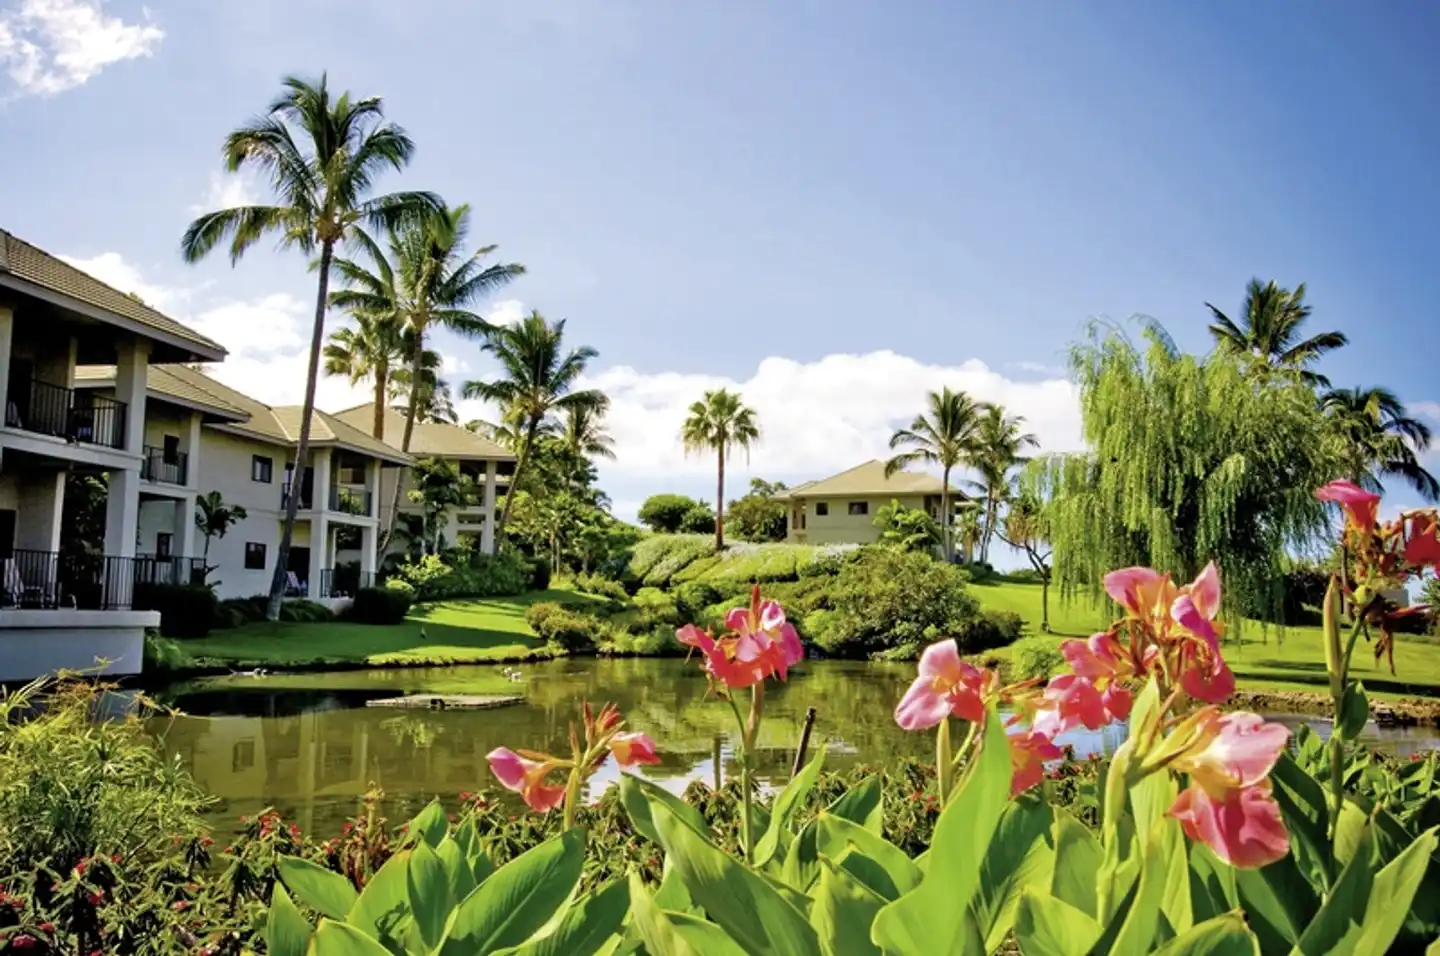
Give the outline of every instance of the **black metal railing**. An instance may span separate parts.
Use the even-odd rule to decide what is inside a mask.
[[[7,426],[61,438],[74,442],[99,445],[119,449],[124,449],[127,403],[86,390],[76,390],[33,379],[26,385],[18,384],[10,389],[5,408],[5,422]]]
[[[0,562],[0,606],[27,609],[124,610],[132,606],[134,582],[133,558],[85,554],[71,554],[14,548],[10,557]]]
[[[299,491],[299,502],[297,507],[302,510],[309,510],[312,506],[313,494],[311,490],[302,487]],[[287,484],[282,486],[281,497],[281,509],[288,509],[291,492],[291,486]]]
[[[375,573],[365,572],[356,567],[341,567],[321,570],[319,597],[325,598],[335,598],[354,597],[359,589],[375,586]]]
[[[329,511],[359,516],[372,516],[372,494],[365,490],[358,490],[341,486],[336,486],[331,489],[329,497]]]
[[[187,482],[188,470],[188,455],[184,452],[175,452],[167,456],[165,449],[146,445],[143,449],[143,455],[141,471],[142,478],[157,482],[184,486]]]
[[[134,571],[133,578],[136,584],[163,584],[192,585],[205,583],[205,564],[202,558],[176,557],[163,557],[151,555],[137,555],[134,559]]]

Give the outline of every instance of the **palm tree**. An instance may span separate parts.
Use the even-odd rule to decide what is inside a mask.
[[[1011,470],[1029,460],[1020,452],[1026,448],[1038,447],[1038,439],[1034,434],[1021,431],[1024,421],[1023,416],[1007,416],[1002,406],[987,403],[983,408],[974,437],[974,447],[969,463],[981,474],[981,481],[974,483],[982,492],[985,499],[983,525],[980,543],[980,562],[988,562],[989,545],[997,529],[999,508],[1010,490]]]
[[[575,388],[589,361],[599,354],[586,345],[565,352],[563,338],[566,322],[562,319],[550,324],[537,310],[514,325],[492,327],[482,349],[497,358],[503,371],[502,377],[492,382],[466,381],[461,395],[466,399],[479,399],[497,403],[518,425],[520,435],[516,466],[509,486],[511,490],[518,489],[537,436],[551,412],[564,413],[577,406],[595,406],[606,400],[600,391]],[[502,542],[515,495],[507,493],[495,536],[496,542]]]
[[[450,383],[437,375],[442,363],[441,355],[426,348],[422,361],[420,394],[415,406],[416,424],[440,422],[457,423],[458,417],[453,402]],[[412,368],[398,368],[390,380],[389,398],[395,411],[408,415],[410,411],[411,381]]]
[[[343,274],[349,287],[336,293],[335,304],[357,311],[397,316],[411,349],[408,369],[396,371],[395,377],[424,381],[427,333],[437,326],[467,338],[482,338],[493,327],[470,307],[525,272],[524,266],[515,263],[486,265],[482,261],[497,249],[494,245],[482,247],[467,255],[464,251],[469,230],[470,212],[468,204],[450,208],[442,205],[429,216],[402,224],[387,235],[388,254],[368,235],[359,241],[371,262],[369,267],[347,260]],[[410,389],[401,451],[408,453],[425,389]],[[390,520],[380,544],[382,552],[393,534],[403,484],[397,482],[390,508]]]
[[[754,410],[743,405],[739,395],[722,388],[705,392],[703,398],[690,406],[688,416],[682,428],[682,438],[686,453],[704,453],[712,450],[717,453],[716,530],[716,550],[723,550],[725,457],[728,450],[739,448],[747,450],[760,438],[760,431]]]
[[[1383,492],[1382,476],[1401,478],[1406,481],[1427,500],[1433,502],[1440,498],[1440,481],[1421,465],[1419,455],[1430,448],[1432,437],[1431,430],[1424,422],[1409,416],[1403,403],[1389,390],[1379,387],[1365,389],[1353,388],[1329,390],[1321,397],[1321,407],[1336,428],[1344,447],[1342,454],[1349,463],[1350,478],[1374,491]]]
[[[369,378],[373,388],[373,405],[372,436],[378,439],[384,439],[384,413],[388,403],[405,390],[398,380],[408,369],[395,367],[411,357],[411,347],[398,323],[391,317],[360,312],[354,314],[356,326],[341,328],[332,332],[323,350],[323,370],[327,375],[345,376],[353,386]],[[425,349],[423,363],[426,368],[440,368],[441,356],[432,350]]]
[[[354,100],[345,92],[333,100],[324,75],[316,83],[289,76],[265,115],[252,120],[228,134],[221,153],[230,173],[252,165],[266,173],[280,204],[242,206],[205,213],[189,225],[180,243],[186,262],[197,262],[228,238],[232,264],[265,235],[277,234],[282,245],[296,247],[310,259],[318,253],[318,285],[296,462],[301,468],[308,459],[311,422],[323,340],[329,281],[336,245],[351,239],[362,222],[374,229],[393,229],[425,217],[441,206],[438,198],[429,192],[402,192],[370,197],[374,179],[386,169],[401,170],[412,158],[414,145],[403,129],[383,121],[382,101],[377,97]],[[269,620],[278,620],[299,496],[290,495],[277,555],[267,613]]]
[[[1208,327],[1220,349],[1248,356],[1261,368],[1296,370],[1305,382],[1315,387],[1328,388],[1330,383],[1325,376],[1309,371],[1308,367],[1329,351],[1343,347],[1348,343],[1347,336],[1337,331],[1325,332],[1300,340],[1301,327],[1311,315],[1311,307],[1304,302],[1306,288],[1303,282],[1292,291],[1280,287],[1272,280],[1262,285],[1258,278],[1252,278],[1246,292],[1241,323],[1235,322],[1210,303],[1206,303],[1215,321]]]
[[[602,395],[602,400],[592,405],[573,406],[565,410],[561,424],[560,436],[570,452],[581,458],[596,458],[615,459],[614,442],[604,426],[603,419],[609,408],[609,398]]]
[[[885,474],[887,478],[910,465],[921,462],[937,464],[942,468],[941,523],[944,533],[943,551],[947,561],[953,560],[952,529],[954,518],[950,504],[950,475],[952,470],[968,463],[974,451],[981,406],[963,391],[953,391],[946,387],[940,391],[927,393],[928,414],[918,415],[907,429],[898,429],[892,434],[889,445],[891,449],[908,449],[890,458],[885,464]]]

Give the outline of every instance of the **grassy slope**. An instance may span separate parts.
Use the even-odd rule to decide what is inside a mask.
[[[524,620],[525,608],[538,601],[585,598],[569,591],[549,590],[502,598],[445,601],[416,608],[402,625],[384,627],[345,622],[254,624],[231,630],[214,632],[207,638],[178,642],[193,666],[277,667],[320,664],[369,664],[467,663],[525,659],[537,655],[535,636]]]
[[[1265,628],[1254,622],[1246,622],[1238,642],[1232,627],[1223,651],[1242,688],[1327,692],[1323,649],[1319,627]],[[1394,677],[1383,662],[1377,665],[1367,645],[1357,646],[1352,668],[1368,689],[1386,695],[1417,695],[1440,697],[1440,645],[1402,639],[1396,644]],[[1037,585],[1003,582],[972,586],[972,591],[984,607],[1017,612],[1028,622],[1031,633],[1039,634],[1041,588]],[[1084,637],[1109,625],[1112,607],[1095,608],[1082,598],[1066,605],[1053,590],[1050,599],[1050,619],[1053,637]]]

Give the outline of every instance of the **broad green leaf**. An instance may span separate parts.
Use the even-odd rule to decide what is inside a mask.
[[[1088,951],[1101,936],[1101,927],[1088,915],[1057,897],[1049,896],[1027,888],[1021,892],[1014,930],[1020,950],[1026,956],[1070,956]]]
[[[821,859],[821,870],[810,918],[826,956],[880,956],[882,951],[870,941],[871,926],[875,916],[887,901],[828,859]]]
[[[474,816],[467,816],[456,829],[453,838],[459,846],[468,862],[473,856],[482,853],[480,842],[476,828]]]
[[[666,913],[676,937],[697,956],[749,956],[720,926],[689,914],[681,913]]]
[[[1051,892],[1057,897],[1093,917],[1096,911],[1096,883],[1103,859],[1103,849],[1093,833],[1066,811],[1058,809],[1054,811],[1055,825],[1055,864]]]
[[[1052,883],[1056,852],[1047,840],[1054,820],[1051,807],[1033,793],[1009,802],[986,852],[974,905],[974,911],[988,951],[993,952],[998,948],[1013,926],[1020,890],[1028,885],[1041,892]]]
[[[1329,795],[1319,782],[1297,764],[1290,754],[1282,752],[1271,773],[1272,792],[1280,808],[1287,830],[1291,835],[1292,853],[1301,871],[1310,875],[1312,882],[1324,887],[1331,883],[1335,870],[1328,834],[1330,826],[1330,812]]]
[[[818,939],[802,914],[759,874],[748,868],[712,844],[697,830],[663,804],[654,804],[652,808],[652,818],[666,851],[673,859],[677,870],[695,902],[703,908],[708,918],[725,930],[744,951],[759,956],[820,956]]]
[[[403,932],[402,927],[410,915],[410,896],[408,891],[406,874],[411,850],[401,850],[390,857],[368,881],[346,917],[346,923],[382,943],[388,945],[398,940]]]
[[[304,956],[312,935],[312,928],[291,899],[282,883],[277,882],[274,887],[265,930],[266,952],[272,956]]]
[[[919,886],[923,878],[920,869],[902,850],[858,824],[823,813],[817,818],[816,843],[818,853],[836,859],[841,858],[847,847],[851,846],[880,865],[891,879],[898,895],[907,893]]]
[[[1247,927],[1244,917],[1238,913],[1227,913],[1197,924],[1189,930],[1178,935],[1155,951],[1155,956],[1259,956],[1261,951],[1257,940]]]
[[[822,746],[816,755],[786,786],[775,798],[771,806],[771,816],[766,829],[755,847],[754,860],[756,867],[762,867],[769,863],[779,847],[782,832],[788,831],[796,814],[818,778],[825,756],[825,747]]]
[[[309,952],[310,956],[391,956],[390,951],[369,936],[354,927],[327,919],[322,919],[311,942]]]
[[[1284,951],[1298,942],[1320,905],[1316,895],[1291,855],[1259,869],[1239,869],[1220,864],[1234,882],[1237,898],[1265,951]]]
[[[717,925],[701,921],[686,914],[663,911],[657,905],[637,873],[632,872],[629,877],[630,909],[633,927],[643,941],[648,956],[745,956],[745,951]]]
[[[439,844],[435,851],[445,870],[451,898],[456,900],[464,899],[477,885],[474,873],[464,851],[456,840],[448,837]]]
[[[1360,849],[1342,871],[1332,892],[1303,932],[1294,950],[1304,956],[1319,956],[1323,954],[1347,954],[1352,952],[1362,935],[1358,920],[1363,917],[1370,897],[1375,875],[1371,839],[1367,830]]]
[[[438,800],[432,800],[408,825],[407,833],[421,839],[434,849],[445,836],[448,830],[448,821],[443,807]]]
[[[1363,683],[1359,681],[1348,681],[1343,691],[1338,716],[1338,731],[1340,739],[1348,741],[1356,739],[1365,727],[1370,715],[1370,707]]]
[[[1000,718],[993,708],[987,713],[982,746],[935,826],[927,870],[919,886],[883,908],[875,920],[871,938],[886,951],[921,954],[962,952],[978,931],[971,914],[972,901],[979,883],[983,861],[1009,799],[1011,760],[1008,740]]]
[[[326,917],[343,922],[359,896],[351,882],[345,876],[298,857],[281,856],[277,864],[279,877],[297,901]]]
[[[662,909],[680,912],[689,911],[694,905],[687,890],[670,857],[666,856],[663,861],[661,883],[654,895],[655,904]]]
[[[1153,833],[1143,852],[1143,857],[1135,899],[1114,937],[1114,945],[1104,951],[1108,953],[1152,953],[1160,918],[1160,907],[1169,877],[1165,840]],[[1157,829],[1169,822],[1162,820],[1157,825]],[[1110,935],[1108,927],[1105,935]]]
[[[1376,875],[1362,924],[1362,932],[1353,952],[1355,956],[1384,956],[1402,928],[1437,845],[1437,830],[1432,828],[1421,835],[1405,850]]]
[[[584,830],[577,827],[534,847],[500,868],[455,908],[448,923],[438,956],[481,956],[501,948],[520,944],[548,923],[557,910],[567,901],[580,879],[584,856]]]
[[[878,836],[883,835],[883,778],[879,773],[868,776],[860,783],[850,788],[829,806],[828,811],[831,815],[858,824]]]
[[[787,849],[786,857],[781,872],[781,878],[789,885],[798,891],[808,893],[819,877],[819,819],[815,818],[805,824]]]
[[[1152,773],[1130,788],[1129,795],[1136,832],[1139,837],[1142,851],[1150,838],[1162,832],[1158,824],[1166,819],[1165,815],[1174,802],[1179,792],[1173,775],[1169,773]]]
[[[698,810],[663,788],[630,774],[620,774],[621,800],[636,830],[654,843],[660,844],[659,835],[653,822],[653,806],[657,804],[665,806],[699,832],[708,834],[708,827]]]
[[[852,845],[846,849],[838,859],[830,861],[847,871],[851,876],[886,902],[893,901],[901,895],[887,872],[872,858],[860,852]],[[827,861],[830,857],[820,857],[821,861]]]
[[[629,908],[629,887],[627,882],[616,881],[595,892],[582,897],[566,909],[554,931],[516,947],[502,951],[508,956],[594,956],[620,929]]]
[[[1338,864],[1347,865],[1362,845],[1367,834],[1372,837],[1376,836],[1371,830],[1371,818],[1363,809],[1352,801],[1346,800],[1342,805],[1340,817],[1335,836],[1335,858]]]
[[[1195,923],[1190,877],[1191,877],[1186,840],[1179,824],[1175,821],[1163,818],[1158,821],[1156,831],[1151,837],[1159,842],[1159,857],[1166,871],[1166,877],[1161,899],[1161,910],[1171,930],[1178,935],[1186,933]]]
[[[459,898],[453,895],[450,876],[442,859],[428,844],[422,842],[416,846],[411,856],[407,870],[407,889],[411,911],[428,950],[433,950],[443,938],[446,923]],[[455,845],[448,839],[441,844]]]
[[[1190,846],[1190,866],[1192,897],[1197,921],[1220,915],[1240,907],[1235,877],[1236,869],[1219,861],[1203,842],[1196,842]]]

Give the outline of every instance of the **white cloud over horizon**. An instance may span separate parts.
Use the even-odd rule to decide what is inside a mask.
[[[190,214],[196,215],[217,210],[257,204],[260,200],[259,187],[253,175],[247,171],[237,174],[229,174],[221,172],[211,172],[205,198],[189,207]]]
[[[149,10],[142,7],[142,23],[129,23],[104,11],[104,0],[20,0],[15,6],[0,10],[0,63],[21,94],[49,96],[80,86],[110,65],[132,59],[154,55],[166,33],[151,21]]]

